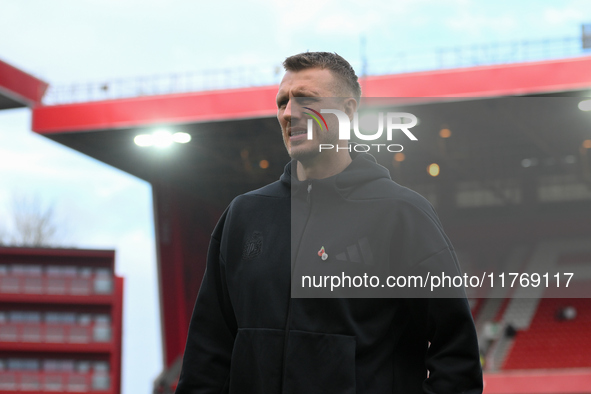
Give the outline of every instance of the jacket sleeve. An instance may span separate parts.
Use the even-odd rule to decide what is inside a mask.
[[[422,340],[429,343],[425,356],[424,363],[429,373],[427,378],[423,383],[423,391],[427,394],[450,394],[454,393],[481,394],[483,389],[482,371],[477,336],[469,305],[464,293],[463,288],[459,288],[454,298],[437,297],[409,300],[415,315],[414,318],[419,320],[418,325],[423,328],[423,336]],[[453,250],[445,249],[421,263],[431,266],[443,266],[452,267],[458,263]],[[445,271],[451,275],[459,275],[460,271],[453,272]]]
[[[211,238],[209,247],[205,273],[191,318],[179,381],[175,394],[188,394],[225,393],[228,389],[231,356],[237,329],[237,324],[230,300],[225,277],[225,263],[220,253],[220,239],[227,213],[226,211],[218,223]]]
[[[482,393],[483,385],[477,336],[469,305],[463,288],[454,288],[441,293],[444,297],[434,295],[429,298],[407,299],[416,331],[413,335],[420,335],[419,340],[427,346],[422,352],[425,366],[428,371],[428,377],[423,382],[423,392],[429,394],[447,394],[455,393],[478,394]],[[447,276],[462,275],[453,247],[445,234],[433,208],[428,204],[405,207],[405,248],[410,264],[423,273],[440,274],[444,271]]]
[[[427,329],[430,345],[427,351],[426,364],[429,374],[423,385],[424,392],[430,394],[453,393],[482,394],[483,388],[482,373],[477,338],[468,303],[465,298],[437,298],[427,300],[427,311],[428,320]]]

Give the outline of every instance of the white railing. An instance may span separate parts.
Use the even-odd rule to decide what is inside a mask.
[[[51,86],[42,100],[45,105],[52,105],[158,95],[271,85],[279,83],[284,70],[280,64],[255,66],[147,76]],[[382,75],[418,71],[455,68],[552,59],[581,56],[591,52],[583,48],[581,36],[538,40],[503,42],[465,46],[452,46],[428,51],[422,50],[393,52],[380,59],[370,59],[364,62],[351,62],[360,75]]]

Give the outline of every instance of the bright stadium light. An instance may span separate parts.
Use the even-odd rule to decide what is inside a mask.
[[[269,163],[268,161],[263,159],[259,163],[259,167],[262,169],[267,169],[269,167]]]
[[[165,129],[157,130],[151,134],[145,134],[137,135],[134,139],[135,144],[141,147],[145,147],[154,146],[161,148],[168,147],[174,142],[179,143],[188,143],[191,139],[191,135],[187,133],[182,132],[178,132],[173,134]]]
[[[449,128],[442,128],[439,133],[439,135],[440,137],[445,139],[451,137],[451,132]]]
[[[187,133],[182,132],[178,132],[174,134],[173,134],[172,138],[174,142],[181,143],[187,143],[191,141],[191,135]]]
[[[152,146],[154,143],[154,139],[152,135],[149,135],[143,134],[141,135],[137,135],[134,139],[135,144],[141,147],[145,147]]]
[[[585,100],[581,101],[578,105],[578,108],[582,111],[591,111],[591,99],[587,99],[589,100]]]
[[[428,173],[433,177],[437,177],[438,176],[440,172],[440,168],[438,164],[437,163],[433,163],[429,165],[427,169]]]
[[[172,134],[169,132],[164,130],[160,130],[153,133],[154,143],[155,146],[160,147],[167,147],[171,145],[173,141]]]

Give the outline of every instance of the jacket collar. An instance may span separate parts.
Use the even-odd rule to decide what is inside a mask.
[[[292,190],[292,195],[306,190],[310,184],[314,185],[315,189],[319,188],[326,191],[335,191],[341,194],[348,194],[347,191],[364,185],[368,183],[382,178],[391,179],[389,172],[386,168],[378,164],[372,155],[365,153],[351,152],[352,162],[342,172],[328,178],[299,181],[295,173],[297,161],[293,160],[285,166],[284,172],[280,178],[282,184]]]

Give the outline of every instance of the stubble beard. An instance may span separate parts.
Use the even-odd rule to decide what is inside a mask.
[[[291,148],[288,149],[288,153],[292,159],[296,160],[304,164],[311,162],[318,157],[321,153],[319,150],[319,144],[330,144],[336,147],[338,143],[338,133],[335,133],[327,131],[321,131],[315,130],[315,139],[317,143],[310,144],[306,149],[292,149],[294,148],[298,148],[298,145],[314,141],[306,140],[301,142],[294,146],[290,144]]]

